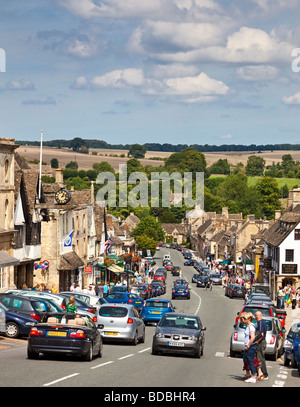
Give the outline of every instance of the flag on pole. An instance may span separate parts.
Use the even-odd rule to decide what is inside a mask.
[[[64,239],[63,243],[64,247],[71,247],[72,245],[72,239],[74,230],[72,230]]]
[[[111,251],[111,237],[109,237],[107,241],[105,243],[105,249],[106,253],[110,253]]]

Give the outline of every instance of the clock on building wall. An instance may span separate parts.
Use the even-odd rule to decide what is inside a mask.
[[[55,199],[58,204],[62,204],[62,205],[66,204],[70,201],[71,197],[71,195],[69,191],[64,188],[62,188],[56,192],[55,195]]]

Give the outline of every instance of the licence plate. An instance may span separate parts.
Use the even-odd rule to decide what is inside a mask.
[[[242,294],[242,291],[238,291],[239,294]]]
[[[171,346],[184,347],[184,343],[178,342],[168,342],[168,346]]]
[[[158,311],[152,311],[152,314],[160,314],[162,312]]]
[[[136,301],[136,304],[140,304],[142,302],[140,301]]]
[[[178,291],[179,293],[183,293],[183,291]]]
[[[67,336],[67,332],[55,331],[47,331],[47,336],[65,337]]]
[[[102,333],[105,335],[111,335],[115,336],[119,334],[116,332],[106,332],[108,331]]]

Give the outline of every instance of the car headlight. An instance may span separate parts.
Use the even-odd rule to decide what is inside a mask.
[[[156,338],[162,338],[163,336],[163,334],[159,332],[158,331],[155,335]]]
[[[198,339],[198,337],[193,335],[191,335],[191,337],[190,335],[188,339],[193,341],[197,341]]]

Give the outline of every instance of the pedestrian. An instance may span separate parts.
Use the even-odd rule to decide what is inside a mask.
[[[103,283],[101,283],[98,287],[98,293],[99,297],[103,297]]]
[[[256,383],[256,375],[257,371],[255,365],[255,360],[257,348],[257,344],[255,342],[255,327],[252,322],[253,318],[253,314],[245,312],[240,314],[240,319],[241,323],[246,324],[245,334],[244,347],[243,359],[244,363],[248,363],[250,370],[244,379],[248,383]],[[251,371],[251,376],[250,374]]]
[[[74,288],[74,292],[81,293],[81,289],[79,284],[77,284],[75,290]]]
[[[286,286],[284,292],[285,290],[284,302],[285,300],[285,306],[288,307],[289,307],[290,302],[291,304],[290,296],[290,292],[289,287]]]
[[[66,308],[66,312],[70,313],[74,313],[77,312],[77,306],[75,300],[75,299],[72,295],[69,299],[69,302]]]
[[[56,294],[57,294],[57,290],[54,284],[52,284],[51,293]]]
[[[295,309],[296,307],[296,303],[297,301],[296,296],[296,292],[294,291],[292,291],[290,295],[290,297],[292,305],[292,309]]]
[[[265,358],[266,343],[266,339],[267,327],[266,323],[263,319],[263,316],[261,311],[257,311],[255,314],[255,318],[257,322],[256,333],[256,334],[260,333],[261,334],[261,338],[260,338],[256,341],[257,345],[257,358],[260,364],[260,366],[258,369],[258,375],[257,380],[268,380],[268,375]]]
[[[103,287],[103,297],[105,298],[108,294],[109,288],[108,283],[105,283]]]
[[[284,299],[285,295],[283,290],[282,287],[279,287],[279,290],[277,292],[277,307],[280,309],[284,309]]]
[[[70,291],[73,292],[75,289],[75,283],[72,283],[70,287]]]

